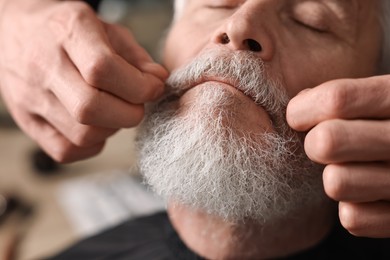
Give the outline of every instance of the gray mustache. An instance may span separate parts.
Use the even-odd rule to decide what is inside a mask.
[[[243,92],[251,91],[248,86],[254,83],[261,84],[264,82],[264,62],[256,57],[253,53],[244,51],[238,51],[234,52],[223,49],[216,50],[211,49],[198,56],[187,65],[172,72],[166,83],[170,91],[177,93],[183,92],[200,82],[215,78],[222,80],[231,84]]]
[[[193,87],[203,82],[211,80],[218,80],[231,85],[248,96],[258,105],[262,107],[269,113],[271,117],[280,117],[281,111],[285,111],[289,98],[283,85],[277,80],[269,78],[266,74],[264,61],[262,60],[252,52],[246,51],[233,51],[222,48],[218,49],[209,49],[202,53],[186,65],[172,72],[166,83],[167,87],[167,92],[166,97],[173,96],[180,97],[187,91]]]

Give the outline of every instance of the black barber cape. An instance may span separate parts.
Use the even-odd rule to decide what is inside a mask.
[[[166,213],[166,212],[131,220],[95,236],[82,241],[72,247],[64,252],[52,258],[54,260],[76,260],[81,259],[120,260],[190,260],[203,259],[188,249],[180,239],[171,224]],[[351,235],[337,223],[327,238],[324,239],[320,244],[313,248],[285,259],[312,259],[316,260],[329,259],[390,259],[390,239],[379,239],[359,238]]]

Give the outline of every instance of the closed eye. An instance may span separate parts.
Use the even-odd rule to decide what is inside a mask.
[[[328,28],[324,27],[326,26],[321,26],[308,23],[301,20],[295,19],[292,20],[297,24],[297,25],[302,27],[308,30],[310,30],[314,32],[324,34],[329,32]]]
[[[211,9],[226,9],[228,10],[237,8],[237,6],[229,5],[207,5],[204,7]]]

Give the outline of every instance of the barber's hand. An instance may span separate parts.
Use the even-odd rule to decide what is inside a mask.
[[[313,89],[303,91],[290,101],[287,111],[287,119],[291,127],[299,131],[308,131],[305,141],[305,149],[308,156],[311,160],[326,165],[323,177],[325,190],[329,197],[339,202],[339,215],[342,225],[351,233],[357,236],[376,237],[390,237],[390,75],[370,78],[351,80],[337,80],[325,83]]]
[[[43,149],[56,160],[60,162],[70,162],[90,157],[100,152],[107,138],[119,129],[135,126],[142,120],[144,112],[144,103],[156,99],[162,94],[165,80],[168,74],[163,67],[153,62],[149,55],[135,41],[127,30],[116,25],[107,24],[98,19],[95,13],[86,3],[76,1],[36,0],[0,0],[4,4],[0,12],[0,87],[1,93],[12,115],[22,129],[40,144]]]

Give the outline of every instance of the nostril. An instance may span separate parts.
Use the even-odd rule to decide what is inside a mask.
[[[261,52],[262,50],[262,46],[256,41],[252,39],[249,39],[245,40],[245,41],[248,46],[250,51],[257,52]]]
[[[223,35],[222,33],[221,39],[221,43],[223,44],[227,44],[231,41],[230,40],[229,36],[225,33]]]
[[[247,50],[255,52],[261,52],[262,50],[262,46],[255,40],[251,39],[247,39],[243,41],[243,46],[245,50]],[[225,45],[230,43],[232,41],[227,33],[224,33],[220,35],[219,39],[220,43]]]

